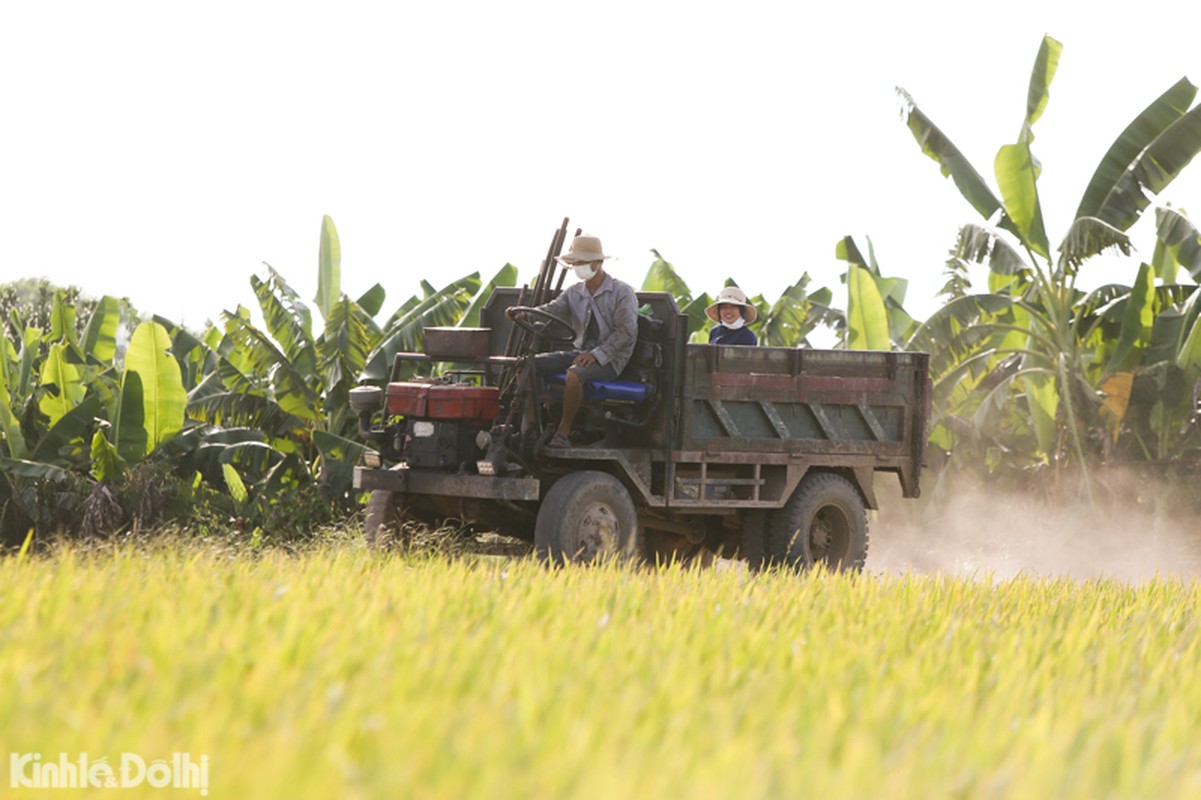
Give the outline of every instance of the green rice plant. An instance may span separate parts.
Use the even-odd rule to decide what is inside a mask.
[[[10,790],[9,754],[109,756],[207,756],[210,797],[302,798],[435,797],[1148,797],[1201,795],[1201,689],[1195,679],[1201,662],[1197,583],[1162,579],[1136,585],[1098,581],[808,574],[623,567],[545,569],[532,560],[381,554],[344,541],[291,553],[266,548],[253,553],[195,544],[105,545],[0,561],[0,793]],[[121,797],[166,796],[145,785]],[[64,790],[53,797],[103,796]]]

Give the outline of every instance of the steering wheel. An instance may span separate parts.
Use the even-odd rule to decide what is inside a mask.
[[[515,313],[523,313],[525,317],[512,317],[511,321],[518,327],[535,337],[544,337],[553,341],[569,341],[575,338],[575,331],[568,322],[540,308],[523,306],[512,306],[509,311]],[[531,316],[540,320],[536,322],[528,320]]]

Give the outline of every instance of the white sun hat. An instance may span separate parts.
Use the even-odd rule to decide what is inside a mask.
[[[716,322],[720,322],[718,307],[724,304],[739,306],[743,308],[743,315],[747,324],[753,323],[757,317],[757,309],[748,303],[746,293],[737,286],[726,286],[719,293],[714,303],[707,307],[705,312],[710,319]]]
[[[604,254],[602,246],[598,237],[581,233],[573,239],[569,252],[555,259],[562,264],[568,265],[606,260],[613,257]]]

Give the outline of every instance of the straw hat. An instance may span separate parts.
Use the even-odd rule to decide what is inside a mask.
[[[747,324],[753,323],[757,317],[757,309],[748,303],[746,293],[737,286],[726,286],[719,293],[714,303],[707,307],[705,312],[712,321],[720,323],[718,307],[724,304],[739,306],[743,308],[743,315]]]
[[[569,252],[555,258],[558,262],[568,265],[606,260],[613,257],[604,254],[599,238],[591,235],[581,234],[573,239]]]

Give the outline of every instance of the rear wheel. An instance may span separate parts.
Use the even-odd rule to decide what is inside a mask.
[[[548,492],[538,512],[535,528],[535,549],[540,556],[555,564],[571,561],[592,562],[610,556],[626,558],[642,558],[642,544],[638,534],[637,513],[628,491],[617,479],[606,473],[595,471],[583,471],[570,474],[557,481]]]
[[[367,505],[364,526],[365,537],[369,547],[381,548],[400,541],[403,516],[399,495],[391,491],[378,489],[371,492]]]
[[[804,477],[786,504],[773,515],[770,531],[771,554],[775,561],[799,569],[807,569],[820,562],[835,570],[861,570],[865,563],[868,545],[868,537],[865,507],[858,489],[845,477],[830,473],[810,473]]]

